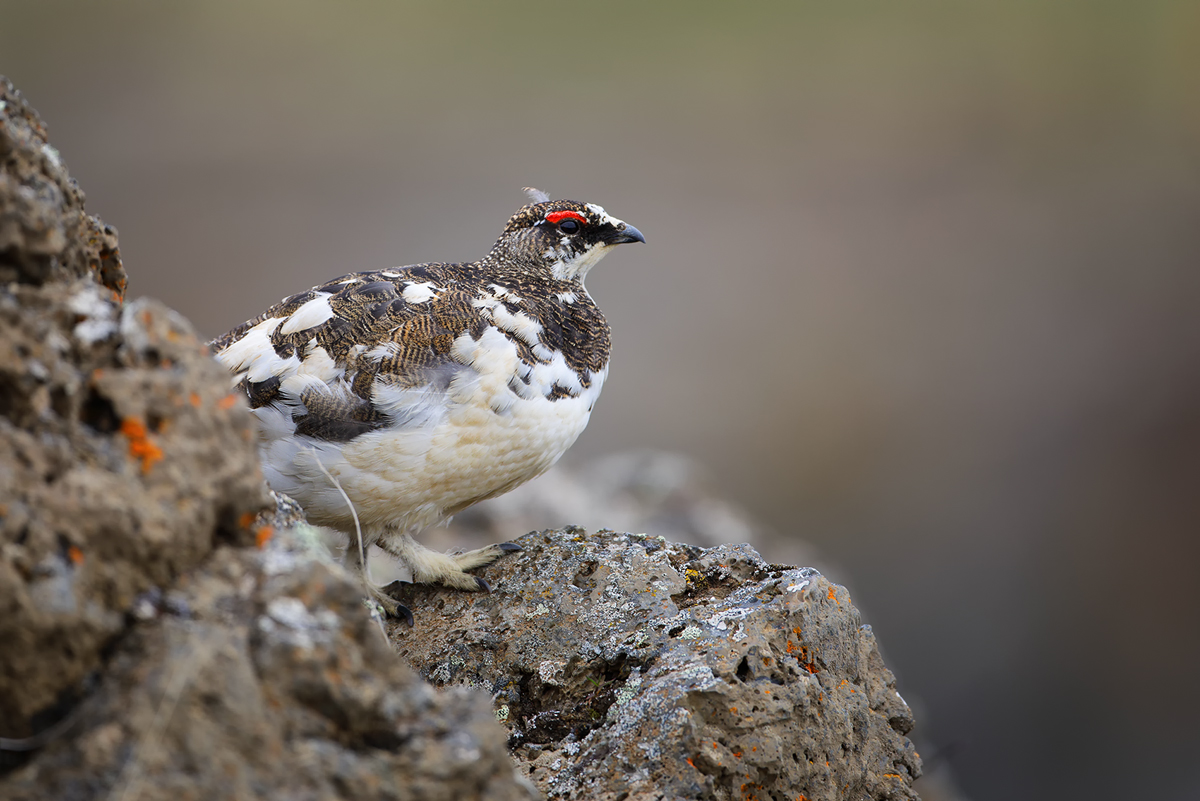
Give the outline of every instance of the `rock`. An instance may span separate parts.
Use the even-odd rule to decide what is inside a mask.
[[[126,275],[120,259],[116,231],[84,211],[84,194],[70,177],[58,151],[48,142],[45,124],[6,78],[0,75],[0,285],[15,281],[38,284],[51,280],[67,281],[90,276],[120,299],[125,295]]]
[[[88,677],[103,666],[104,651],[126,627],[125,616],[140,592],[166,586],[207,557],[219,542],[254,543],[250,524],[264,502],[249,413],[229,390],[228,378],[182,317],[153,300],[121,305],[124,277],[116,251],[115,233],[84,213],[83,198],[45,138],[39,119],[7,82],[0,79],[0,353],[0,737],[22,739],[39,733],[81,692]]]
[[[490,692],[519,767],[550,798],[617,799],[917,798],[910,785],[920,773],[920,760],[906,736],[914,721],[846,591],[812,570],[766,564],[749,546],[689,547],[646,536],[605,532],[590,535],[578,528],[529,534],[517,541],[525,550],[496,562],[485,573],[495,590],[487,596],[417,586],[406,587],[402,598],[415,614],[416,626],[392,623],[388,631],[399,652],[436,686],[472,686]]]
[[[229,393],[227,378],[183,319],[155,301],[141,301],[122,307],[88,277],[72,283],[0,284],[0,654],[0,737],[29,737],[45,722],[34,721],[102,664],[102,650],[125,628],[124,616],[138,595],[153,587],[165,587],[207,557],[219,542],[254,543],[250,522],[266,502],[254,447],[250,416],[240,401]]]
[[[164,596],[144,602],[139,622],[122,642],[94,693],[77,709],[64,736],[50,743],[32,762],[0,782],[0,797],[17,801],[51,798],[324,798],[517,801],[537,798],[532,787],[515,774],[486,695],[463,688],[437,693],[395,655],[378,624],[363,606],[361,586],[339,567],[279,535],[262,551],[224,547]]]

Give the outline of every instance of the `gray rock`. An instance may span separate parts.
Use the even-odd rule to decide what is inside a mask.
[[[206,557],[219,541],[253,543],[250,525],[264,502],[248,412],[228,392],[228,381],[185,319],[155,301],[121,304],[126,277],[117,252],[116,233],[85,213],[83,199],[33,111],[6,80],[0,79],[0,372],[0,737],[21,740],[42,732],[83,689],[87,678],[102,666],[104,649],[126,628],[125,616],[140,593],[166,586]]]
[[[45,124],[6,78],[0,75],[0,285],[15,281],[38,284],[50,280],[67,281],[90,276],[100,285],[123,297],[127,277],[120,258],[116,230],[84,211],[84,194],[70,177],[58,151],[49,143]]]
[[[77,694],[87,676],[102,666],[102,652],[125,627],[124,617],[140,593],[169,586],[182,573],[199,564],[221,542],[253,544],[253,516],[266,504],[247,409],[229,393],[228,380],[183,318],[155,301],[139,301],[123,306],[89,276],[66,283],[0,285],[0,737],[19,738],[33,735],[55,716],[54,705]]]
[[[749,546],[690,547],[647,536],[569,529],[529,534],[517,541],[526,550],[501,560],[485,571],[494,593],[480,596],[413,585],[402,596],[417,618],[415,628],[392,623],[389,634],[402,655],[436,686],[473,686],[489,692],[522,771],[550,798],[605,799],[916,798],[910,784],[920,773],[920,760],[905,735],[913,726],[912,716],[881,659],[871,629],[863,624],[846,591],[813,570],[766,564]]]
[[[70,727],[27,764],[0,782],[0,797],[17,801],[53,798],[156,798],[419,799],[429,801],[534,799],[538,794],[515,773],[486,695],[464,688],[437,693],[398,658],[364,606],[360,584],[339,568],[285,537],[276,536],[265,550],[222,548],[201,569],[183,578],[162,602],[153,605],[122,641],[97,687],[73,714]]]

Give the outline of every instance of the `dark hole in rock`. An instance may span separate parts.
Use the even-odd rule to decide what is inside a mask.
[[[577,742],[603,723],[620,690],[635,668],[644,668],[648,663],[629,659],[624,652],[611,662],[588,663],[582,660],[572,660],[554,680],[553,684],[542,681],[535,673],[522,674],[515,697],[509,696],[510,716],[516,730],[509,742],[510,750],[520,744],[543,745],[559,743],[572,734]]]
[[[62,386],[57,386],[51,389],[50,398],[51,408],[58,417],[66,419],[72,416],[72,410],[71,397]]]
[[[16,378],[10,374],[4,376],[0,383],[0,416],[8,419],[18,425],[23,425],[23,419],[30,409],[27,397],[20,391]]]
[[[110,434],[116,432],[119,427],[119,421],[112,401],[98,392],[94,388],[89,390],[80,410],[80,418],[81,422],[102,434]]]

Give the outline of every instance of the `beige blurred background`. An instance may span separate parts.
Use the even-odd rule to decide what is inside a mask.
[[[800,538],[814,544],[830,577],[851,587],[917,715],[925,759],[951,767],[972,799],[1195,798],[1199,733],[1200,599],[1200,4],[1193,2],[536,3],[60,2],[0,2],[0,65],[42,115],[93,211],[118,227],[133,295],[152,294],[184,312],[205,335],[217,335],[286,295],[347,271],[482,256],[529,185],[603,206],[643,230],[649,243],[610,255],[588,282],[614,327],[615,363],[591,426],[569,457],[578,462],[639,446],[683,452],[701,461],[715,485],[779,534],[759,544],[768,558],[785,559]]]

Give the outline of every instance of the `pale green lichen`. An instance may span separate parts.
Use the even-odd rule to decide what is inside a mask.
[[[626,704],[636,696],[642,684],[642,678],[639,672],[635,671],[629,678],[624,686],[619,689],[616,694],[615,705],[620,706]]]

